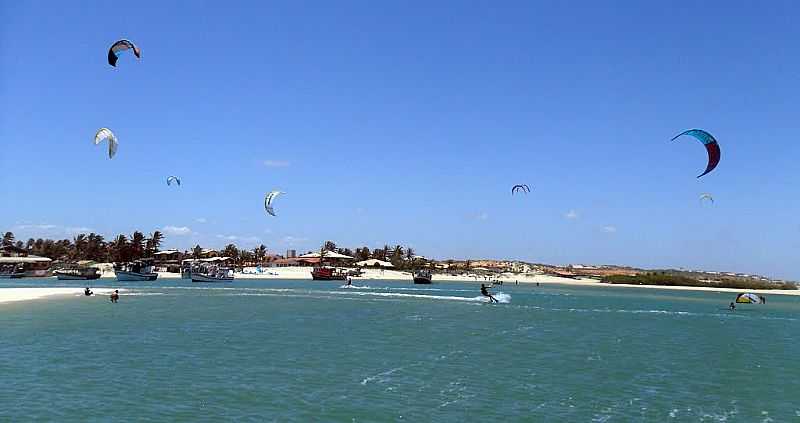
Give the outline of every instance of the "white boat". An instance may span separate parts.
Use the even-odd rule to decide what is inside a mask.
[[[76,266],[74,267],[69,267],[56,270],[52,273],[60,280],[94,280],[100,278],[100,274],[97,268],[91,267],[84,267]]]
[[[153,281],[157,279],[158,275],[157,273],[153,272],[153,261],[144,259],[128,263],[124,263],[118,266],[114,269],[117,280],[122,282],[127,281]]]
[[[190,275],[192,282],[230,282],[234,280],[234,272],[232,268],[225,267],[214,265],[204,265],[193,266],[190,272]]]

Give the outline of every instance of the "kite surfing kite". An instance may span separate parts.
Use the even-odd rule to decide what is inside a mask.
[[[116,153],[118,145],[117,139],[113,132],[107,128],[102,128],[97,131],[94,141],[94,145],[98,145],[104,140],[108,139],[108,153],[109,159],[113,158]]]
[[[179,177],[175,176],[170,176],[167,178],[167,182],[168,186],[172,184],[172,182],[176,182],[179,187],[181,185],[181,181]]]
[[[704,193],[700,195],[700,199],[701,203],[706,200],[710,201],[713,205],[714,201],[714,200],[711,194],[709,193]]]
[[[265,195],[265,209],[267,213],[273,216],[277,216],[276,215],[272,206],[272,203],[279,194],[283,194],[283,192],[279,191],[272,191]]]
[[[736,303],[755,304],[765,304],[765,297],[761,296],[751,293],[742,293],[738,294],[735,300]]]
[[[511,191],[513,196],[517,192],[521,191],[526,193],[530,193],[530,188],[525,184],[519,184],[513,186]]]
[[[673,141],[678,138],[684,135],[692,136],[704,144],[708,154],[708,163],[705,171],[697,177],[701,177],[712,171],[719,163],[721,156],[721,152],[718,144],[715,138],[709,133],[700,129],[690,129],[679,134],[672,138]]]
[[[116,67],[116,64],[123,51],[132,50],[137,59],[141,57],[141,50],[130,41],[125,39],[121,39],[123,40],[116,41],[110,48],[108,52],[108,63],[112,66]]]

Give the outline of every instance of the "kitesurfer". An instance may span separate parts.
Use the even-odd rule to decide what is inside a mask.
[[[487,287],[483,284],[481,284],[481,286],[480,291],[482,295],[489,298],[490,300],[490,302],[499,302],[498,300],[491,295],[488,291]]]
[[[347,286],[352,286],[352,278],[349,276],[348,275],[347,282]]]
[[[86,286],[84,293],[85,296],[89,296],[93,295],[93,293],[88,286],[87,288]]]
[[[119,299],[119,295],[118,290],[115,290],[110,296],[110,301],[113,303],[117,303]]]

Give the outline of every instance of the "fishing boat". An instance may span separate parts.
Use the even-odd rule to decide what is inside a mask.
[[[192,282],[232,282],[234,279],[234,272],[232,268],[215,265],[203,264],[191,267],[190,276]]]
[[[21,278],[25,276],[25,270],[22,264],[18,264],[0,265],[0,279],[14,279]]]
[[[413,276],[413,280],[415,284],[432,284],[432,275],[430,270],[417,270]]]
[[[181,279],[192,279],[192,267],[200,260],[190,259],[184,259],[181,263],[181,270],[180,268],[181,275]]]
[[[100,278],[100,273],[97,268],[80,266],[75,266],[71,267],[67,267],[53,271],[58,280],[94,280]]]
[[[332,267],[323,266],[319,266],[312,269],[312,280],[345,280],[348,276],[347,272],[341,269]]]
[[[114,270],[118,281],[155,281],[159,275],[153,271],[153,259],[142,259],[131,262],[125,263],[115,266]]]
[[[319,264],[312,269],[312,280],[346,280],[348,275],[346,270],[324,265],[325,257],[330,255],[333,253],[321,249],[319,255]]]

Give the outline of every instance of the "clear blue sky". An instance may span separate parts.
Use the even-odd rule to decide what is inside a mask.
[[[161,229],[168,233],[165,247],[222,246],[230,239],[247,248],[262,242],[274,251],[315,249],[326,238],[351,247],[400,242],[433,257],[502,257],[554,263],[614,263],[650,267],[679,267],[743,271],[799,280],[800,226],[798,187],[800,72],[798,54],[800,4],[793,2],[504,2],[158,2],[126,3],[0,2],[0,230],[12,230],[20,237],[67,237],[84,227],[106,235]],[[670,143],[672,135],[695,126],[712,132],[720,142],[723,160],[715,171],[698,180],[707,160],[702,145],[690,138]],[[142,60],[124,56],[115,70],[106,64],[107,48],[118,38],[131,38],[142,50]],[[116,132],[121,146],[113,161],[91,141],[96,130],[105,125]],[[272,188],[288,192],[277,200],[277,218],[264,214],[263,195]],[[531,185],[531,194],[511,197],[508,189],[517,182]],[[717,204],[701,207],[700,193],[712,192]],[[183,187],[166,187],[166,176],[180,175]]]

